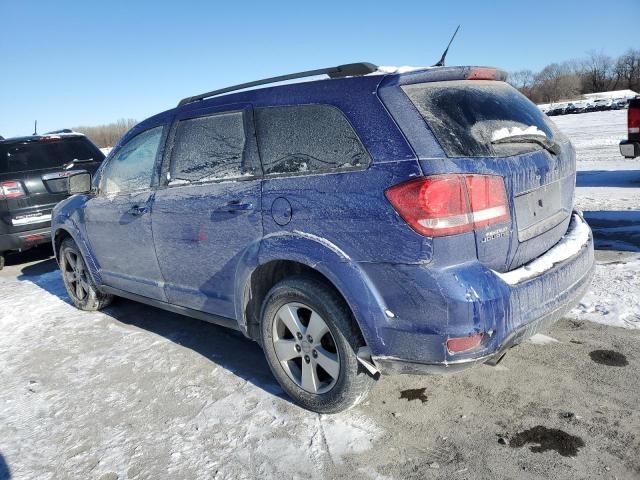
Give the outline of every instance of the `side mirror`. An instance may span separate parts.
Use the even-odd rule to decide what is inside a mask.
[[[77,194],[87,193],[91,191],[91,174],[85,171],[79,171],[81,172],[74,173],[68,176],[68,186],[67,190],[70,195]]]

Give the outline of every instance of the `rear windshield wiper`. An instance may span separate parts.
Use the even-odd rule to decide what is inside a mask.
[[[521,134],[523,135],[514,135],[498,139],[491,142],[493,144],[522,143],[536,143],[555,155],[561,154],[561,146],[555,141],[541,135]]]
[[[70,162],[67,163],[63,165],[63,169],[67,170],[71,168],[75,165],[81,163],[90,163],[94,161],[94,159],[92,158],[89,158],[85,159],[74,159]]]

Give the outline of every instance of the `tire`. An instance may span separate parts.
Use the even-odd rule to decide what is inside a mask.
[[[84,259],[75,242],[70,238],[65,238],[61,244],[59,255],[59,265],[65,287],[69,296],[73,303],[78,309],[86,311],[97,311],[102,309],[109,305],[113,300],[113,296],[99,291],[87,269]]]
[[[330,286],[307,276],[295,276],[281,281],[270,290],[263,302],[261,314],[261,341],[269,367],[283,389],[297,404],[309,410],[320,413],[337,413],[357,405],[368,395],[376,380],[357,360],[357,352],[365,343],[348,307],[340,296]],[[311,339],[309,333],[316,333],[319,338]]]
[[[4,255],[0,253],[0,270],[2,270],[4,268],[5,264],[5,259]]]

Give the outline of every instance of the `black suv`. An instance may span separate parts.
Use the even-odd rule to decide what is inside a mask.
[[[68,196],[67,189],[67,176],[81,169],[94,173],[105,157],[98,147],[82,134],[66,129],[45,134],[5,139],[0,136],[0,270],[4,265],[4,253],[11,251],[21,251],[39,244],[50,242],[51,211],[54,205]]]

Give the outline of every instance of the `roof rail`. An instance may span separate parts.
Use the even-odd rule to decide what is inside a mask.
[[[365,62],[356,63],[341,65],[334,67],[312,70],[278,76],[250,82],[208,92],[194,96],[184,98],[179,102],[178,106],[180,106],[202,100],[211,97],[230,92],[258,86],[295,79],[326,74],[331,78],[340,78],[350,76],[355,76],[364,75],[375,72],[378,68],[375,64]]]
[[[55,134],[68,133],[75,133],[73,130],[67,128],[63,129],[47,132],[43,135]]]

